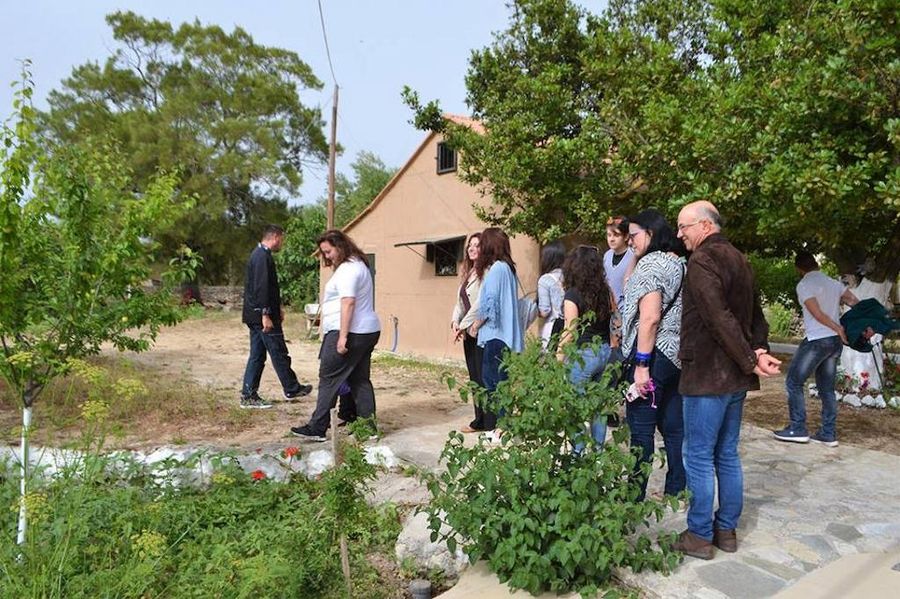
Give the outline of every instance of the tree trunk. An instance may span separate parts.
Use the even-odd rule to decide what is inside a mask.
[[[32,418],[31,391],[26,391],[25,404],[23,407],[23,415],[20,450],[20,500],[17,533],[17,544],[20,546],[24,545],[26,536],[27,524],[26,498],[27,480],[29,465],[29,448],[28,439]]]

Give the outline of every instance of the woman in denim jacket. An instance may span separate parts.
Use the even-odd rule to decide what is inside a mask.
[[[498,437],[501,431],[496,431],[498,415],[492,403],[492,395],[499,383],[508,377],[501,364],[504,352],[509,351],[520,353],[524,348],[523,333],[517,308],[518,296],[518,284],[508,236],[499,228],[491,227],[482,232],[480,242],[480,255],[475,264],[476,271],[483,281],[479,301],[478,317],[471,330],[477,337],[478,346],[483,349],[482,378],[486,392],[483,425],[485,431],[495,431],[494,437]]]

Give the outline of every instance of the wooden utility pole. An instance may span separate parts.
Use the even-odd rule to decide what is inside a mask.
[[[338,87],[335,83],[333,101],[331,127],[331,135],[329,153],[328,195],[326,208],[327,222],[327,229],[330,230],[334,228],[335,190],[335,170],[336,148],[337,115],[338,107]]]

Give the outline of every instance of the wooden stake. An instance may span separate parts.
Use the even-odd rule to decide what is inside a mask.
[[[348,597],[352,597],[352,588],[347,537],[345,531],[341,530],[339,538],[341,563],[344,578],[347,589]],[[338,438],[338,430],[337,426],[338,416],[338,411],[336,407],[331,409],[331,430],[334,467],[338,468],[343,461]]]

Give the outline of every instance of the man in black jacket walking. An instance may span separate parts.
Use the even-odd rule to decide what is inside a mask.
[[[243,380],[240,408],[264,409],[273,407],[257,394],[268,351],[274,368],[283,388],[285,399],[295,399],[309,394],[313,386],[300,384],[291,366],[291,361],[284,339],[282,325],[284,318],[276,269],[272,254],[281,250],[285,231],[277,225],[267,225],[263,232],[262,240],[251,253],[246,269],[242,318],[250,331],[250,352]]]

